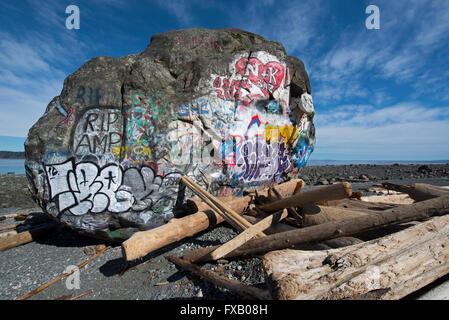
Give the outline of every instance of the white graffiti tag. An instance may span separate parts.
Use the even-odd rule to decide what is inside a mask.
[[[134,198],[131,192],[119,189],[122,183],[123,172],[120,166],[113,164],[105,166],[101,169],[94,163],[87,162],[74,165],[73,159],[62,164],[50,165],[46,165],[45,169],[49,183],[51,200],[57,197],[60,212],[67,209],[74,215],[82,215],[88,212],[97,213],[102,212],[107,210],[111,212],[122,212],[128,210],[134,202]]]

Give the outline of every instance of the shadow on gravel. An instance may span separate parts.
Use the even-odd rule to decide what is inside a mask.
[[[129,262],[126,261],[122,258],[111,260],[107,262],[101,267],[100,266],[100,271],[104,276],[109,277],[119,275],[139,265],[141,265],[151,260],[160,256],[164,256],[171,251],[187,243],[204,247],[217,245],[221,243],[219,240],[203,240],[197,239],[206,233],[211,231],[207,229],[195,235],[195,238],[190,237],[171,244],[152,252],[141,258],[135,261]],[[168,264],[172,263],[167,261],[167,265]]]
[[[92,238],[87,237],[80,235],[75,231],[64,227],[62,225],[58,225],[55,231],[45,237],[39,238],[35,240],[37,243],[42,244],[59,247],[82,247],[96,245],[105,243],[103,241]]]

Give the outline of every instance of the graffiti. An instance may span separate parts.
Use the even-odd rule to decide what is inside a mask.
[[[49,200],[56,200],[59,212],[67,210],[74,215],[83,215],[87,213],[99,213],[107,211],[115,213],[124,212],[132,208],[139,210],[151,209],[158,206],[176,201],[180,174],[172,173],[163,177],[156,175],[152,168],[148,167],[123,169],[115,163],[108,164],[100,168],[97,164],[90,162],[75,163],[74,158],[63,163],[44,166],[49,188]],[[141,206],[132,207],[136,203]]]
[[[78,101],[82,103],[82,104],[93,105],[99,105],[100,103],[100,99],[102,98],[101,93],[102,89],[98,87],[94,89],[90,87],[89,86],[87,91],[84,86],[79,86],[78,89],[76,97]]]
[[[137,203],[141,202],[144,206],[133,206],[133,210],[141,210],[150,209],[155,213],[163,212],[164,208],[168,208],[174,205],[177,199],[177,194],[181,177],[181,174],[173,172],[162,177],[162,176],[157,175],[153,169],[149,167],[142,167],[140,170],[136,168],[130,168],[124,171],[124,175],[123,184],[132,188],[132,193],[135,198]]]
[[[311,95],[307,93],[303,93],[301,96],[301,105],[303,112],[304,112],[308,114],[314,114],[315,110],[314,111],[313,99]]]
[[[284,143],[267,144],[259,141],[259,139],[255,139],[252,141],[245,141],[239,148],[236,166],[242,171],[233,179],[236,180],[250,181],[255,180],[263,180],[272,179],[277,174],[279,174],[289,169],[290,163],[287,150]]]
[[[240,80],[230,79],[226,77],[216,77],[213,82],[213,85],[217,94],[220,99],[224,100],[233,101],[237,100],[238,101],[243,100],[243,95],[241,90],[244,89],[248,90],[251,88],[251,84],[246,80]],[[244,104],[248,106],[248,103]]]
[[[284,66],[278,62],[274,61],[271,61],[264,65],[258,58],[250,58],[248,59],[241,59],[235,64],[236,72],[247,78],[255,85],[260,88],[266,97],[271,93],[278,89],[284,77]]]
[[[58,123],[58,126],[60,126],[66,123],[68,127],[69,126],[71,125],[71,121],[73,121],[72,116],[73,111],[72,107],[69,107],[68,111],[67,111],[58,104],[57,106],[57,110],[66,118],[64,119]]]
[[[282,84],[288,82],[288,70],[285,65],[275,60],[275,58],[262,52],[257,52],[256,57],[244,58],[238,59],[231,67],[234,71],[232,77],[220,76],[213,76],[213,86],[218,97],[223,100],[234,101],[241,101],[243,105],[248,106],[261,99],[266,98],[271,98],[276,91],[280,88],[285,89]],[[261,59],[270,61],[263,63]],[[281,92],[276,98],[280,99]]]
[[[178,35],[175,38],[176,45],[177,44],[185,45],[191,43],[193,46],[197,46],[201,44],[206,43],[212,47],[216,49],[221,49],[221,47],[218,42],[219,41],[214,40],[210,40],[206,42],[205,42],[203,38],[194,36],[188,37],[190,36]]]
[[[116,158],[121,158],[130,160],[141,161],[147,161],[151,160],[151,148],[148,146],[136,145],[133,145],[129,146],[115,146],[112,150]]]
[[[170,113],[168,110],[168,103],[163,104],[159,107],[157,101],[162,99],[161,95],[156,93],[151,95],[148,99],[145,99],[145,94],[141,92],[132,95],[131,99],[132,103],[125,115],[127,122],[126,130],[128,143],[140,144],[137,142],[141,139],[143,144],[143,138],[153,134],[155,128],[153,128],[152,121],[157,120],[176,120],[178,116],[176,113]]]
[[[76,154],[84,155],[87,154],[104,154],[111,151],[113,147],[122,142],[122,123],[120,110],[113,108],[102,108],[104,107],[90,109],[85,112],[77,124],[73,141],[73,149]]]

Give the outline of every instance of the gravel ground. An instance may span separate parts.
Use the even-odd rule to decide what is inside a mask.
[[[79,299],[162,300],[203,300],[240,300],[241,298],[233,295],[225,289],[217,288],[180,269],[166,259],[166,254],[180,256],[185,252],[196,248],[224,243],[235,236],[236,232],[225,223],[213,229],[205,231],[192,237],[163,248],[132,264],[128,265],[123,261],[120,246],[115,246],[104,253],[80,270],[79,288],[69,289],[72,283],[64,279],[35,295],[31,299],[49,300],[68,295],[76,296],[92,289],[93,292]],[[59,225],[57,229],[49,235],[37,241],[5,251],[0,253],[0,300],[15,299],[64,273],[69,266],[77,265],[91,257],[84,252],[85,247],[103,244],[99,240],[87,238]],[[384,181],[402,184],[422,182],[438,185],[449,185],[449,165],[384,165],[352,165],[350,166],[325,166],[304,168],[302,174],[307,184],[306,189],[339,181],[351,181],[354,191],[361,190],[367,195],[374,194],[370,188]],[[43,218],[39,214],[40,210],[29,197],[25,175],[0,175],[0,205],[2,209],[0,215],[24,211],[36,211],[24,222],[31,223]],[[218,264],[205,264],[204,267],[217,273],[265,289],[264,274],[260,259],[253,258]],[[12,218],[0,222],[0,226],[16,223]]]

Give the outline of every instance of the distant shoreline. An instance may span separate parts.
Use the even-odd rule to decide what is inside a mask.
[[[0,159],[5,160],[9,159],[22,160],[22,159],[25,160],[25,152],[5,151],[0,151]]]

